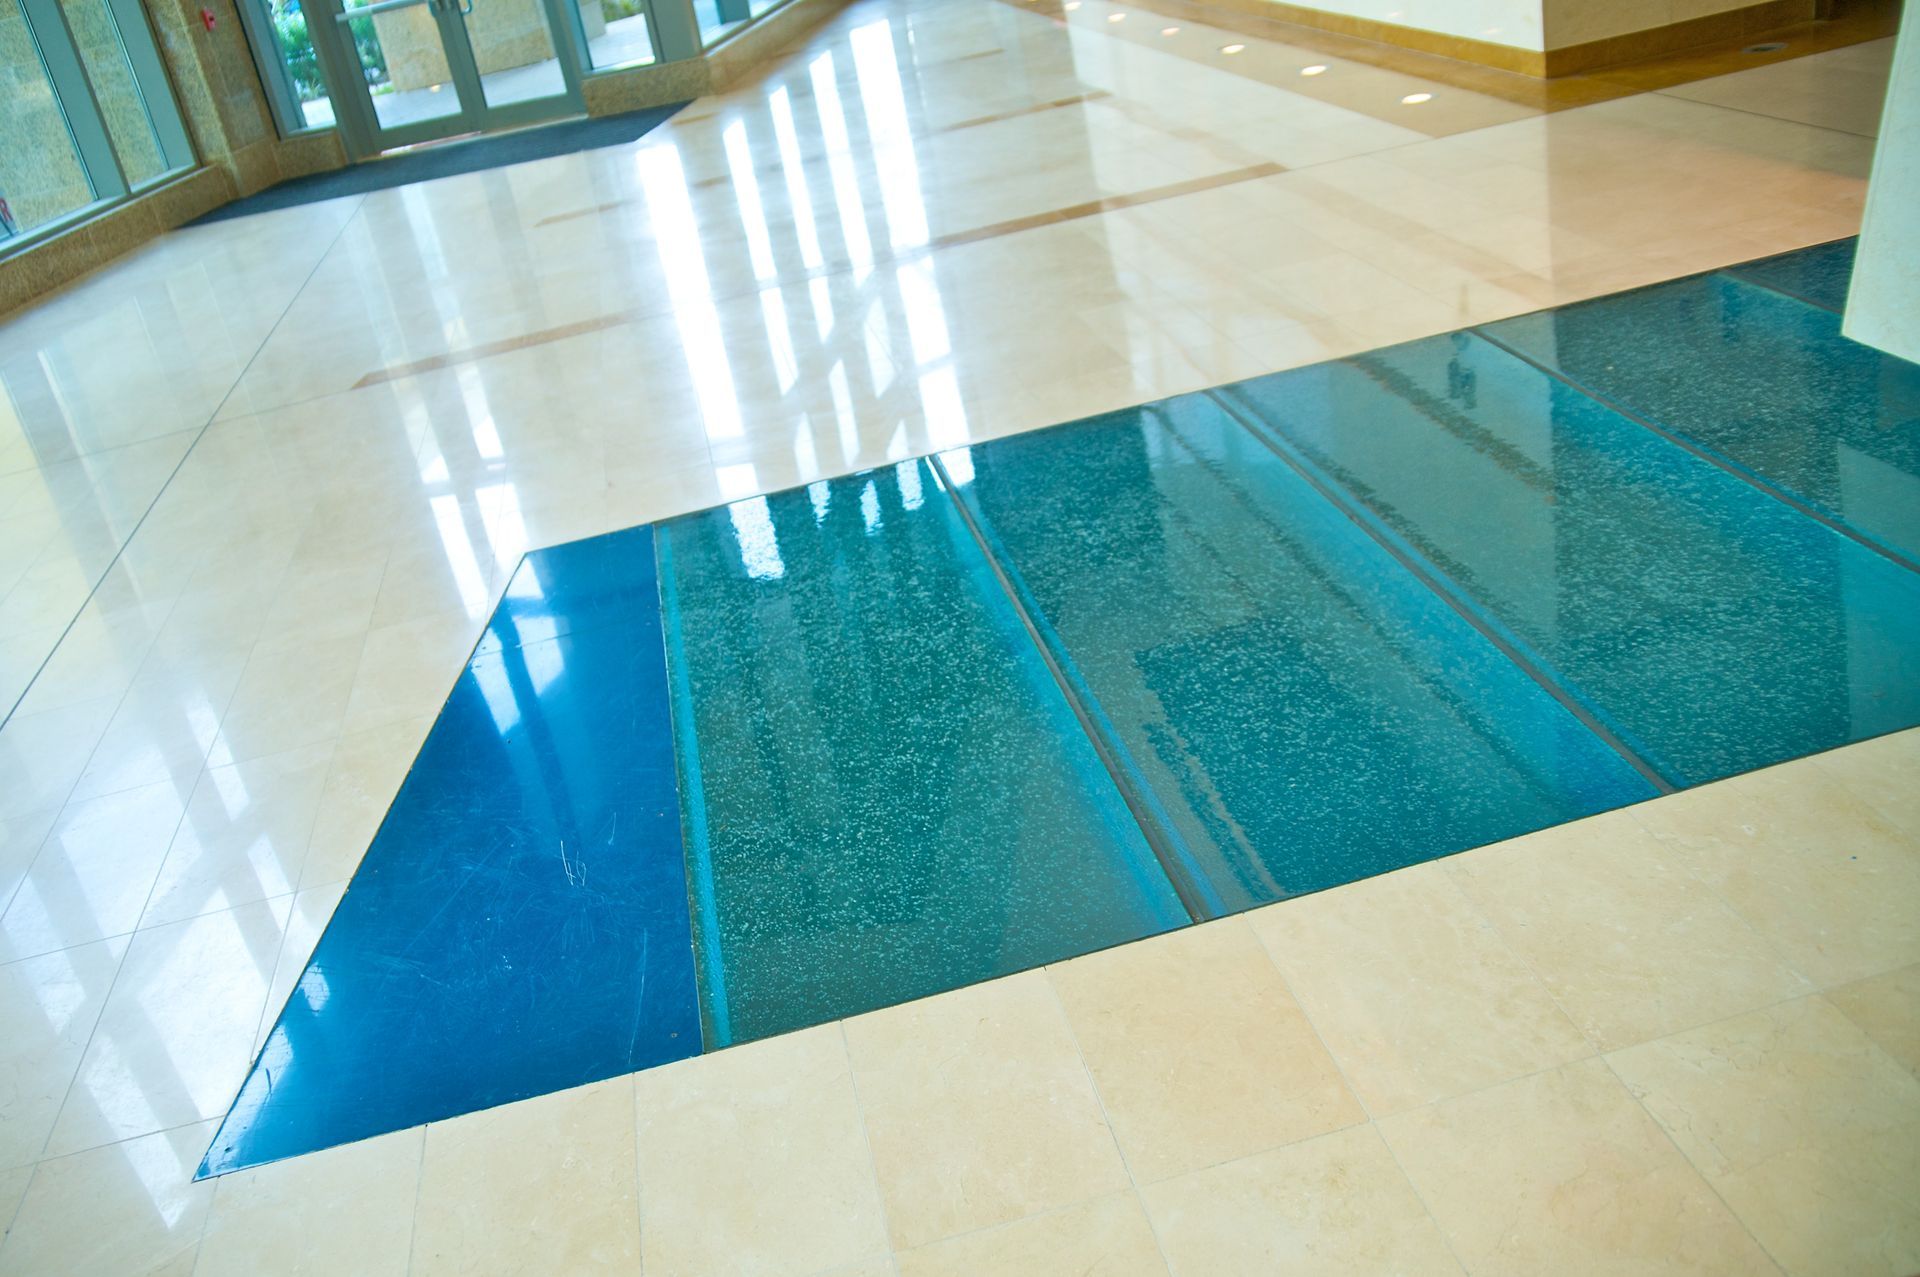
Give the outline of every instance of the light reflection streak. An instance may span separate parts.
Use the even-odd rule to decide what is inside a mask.
[[[709,439],[739,438],[743,431],[733,377],[697,224],[679,152],[664,144],[638,152],[635,159],[647,203],[677,327]]]
[[[777,273],[771,242],[743,122],[736,120],[723,131],[723,144],[741,218],[746,233],[750,258],[757,281],[773,280]]]
[[[728,505],[727,510],[733,526],[743,565],[750,578],[771,581],[784,578],[784,564],[781,557],[768,503],[764,496]]]
[[[783,85],[768,96],[768,100],[784,177],[795,222],[796,235],[801,249],[803,263],[810,271],[823,265],[811,201],[805,178],[804,166],[798,144],[788,90]]]
[[[889,22],[884,19],[855,29],[851,34],[851,44],[864,114],[874,151],[874,164],[892,248],[919,247],[928,243],[928,225],[920,188],[915,150]]]
[[[856,285],[863,283],[873,269],[873,250],[865,219],[865,210],[850,155],[850,144],[831,52],[821,53],[809,66],[821,128],[827,147],[827,159],[843,238],[847,247]]]

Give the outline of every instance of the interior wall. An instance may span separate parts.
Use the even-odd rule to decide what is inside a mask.
[[[1920,4],[1909,4],[1902,19],[1868,191],[1863,226],[1843,326],[1846,336],[1920,364]]]
[[[1282,7],[1304,9],[1532,51],[1545,49],[1542,0],[1294,0]],[[1597,3],[1609,3],[1613,0],[1593,0]]]

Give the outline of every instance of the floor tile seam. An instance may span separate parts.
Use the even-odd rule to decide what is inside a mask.
[[[1090,1093],[1094,1098],[1109,1138],[1109,1143],[1131,1187],[1138,1193],[1139,1179],[1125,1148],[1120,1140],[1106,1100],[1087,1058],[1071,1013],[1054,977],[1054,964],[1047,964],[1037,969],[1040,977],[1044,981],[1081,1069]],[[1162,1251],[1163,1262],[1167,1259]]]
[[[1363,1115],[1363,1121],[1322,1132],[1306,1139],[1322,1138],[1339,1132],[1365,1127],[1372,1130],[1389,1155],[1463,1274],[1471,1271],[1458,1252],[1451,1235],[1438,1218],[1419,1185],[1408,1172],[1398,1154],[1379,1127],[1379,1120],[1356,1087],[1309,1008],[1302,1000],[1258,929],[1242,914],[1246,931],[1311,1031],[1325,1056],[1334,1069],[1341,1085]],[[1308,1141],[1296,1140],[1243,1156],[1258,1156]],[[1231,1158],[1215,1165],[1242,1159]]]
[[[1878,1037],[1829,995],[1835,989],[1822,989],[1806,995],[1801,999],[1788,999],[1765,1010],[1780,1008],[1793,1001],[1816,999],[1840,1017],[1865,1040],[1870,1048],[1869,1054],[1897,1075],[1920,1083],[1920,1071],[1904,1062],[1882,1043]],[[1891,970],[1901,970],[1918,964],[1904,964]],[[1878,978],[1871,975],[1865,979]]]
[[[1691,104],[1821,131],[1839,136],[1855,138],[1872,142],[1878,139],[1878,133],[1868,134],[1782,115],[1692,97],[1672,91],[1677,85],[1662,89],[1647,90],[1645,95],[1655,95],[1676,101],[1683,101]],[[1725,73],[1731,75],[1743,74],[1743,71]],[[1743,70],[1760,70],[1760,66]],[[1780,65],[1778,62],[1762,65]],[[1693,81],[1696,85],[1704,81]]]
[[[860,1128],[862,1147],[866,1154],[867,1167],[873,1187],[874,1198],[878,1207],[880,1228],[886,1247],[889,1266],[897,1276],[899,1268],[893,1232],[884,1188],[873,1149],[871,1132],[860,1091],[851,1043],[846,1030],[846,1017],[834,1022],[838,1030],[843,1057],[846,1062],[848,1079],[856,1120]]]
[[[869,270],[907,265],[953,249],[1077,221],[1094,219],[1154,204],[1166,203],[1233,185],[1256,183],[1432,142],[1434,138],[1417,138],[1299,165],[1262,161],[1205,177],[1166,184],[1142,191],[1103,196],[1077,204],[965,229],[877,256]],[[674,313],[671,308],[640,307],[604,313],[567,324],[457,351],[448,351],[408,363],[373,369],[349,386],[300,399],[256,409],[219,420],[243,420],[376,386],[428,375],[461,365],[504,357],[541,346],[559,344]],[[716,291],[704,300],[711,306],[740,302],[766,292],[859,273],[861,269],[856,263],[834,261],[796,272],[777,272],[771,279],[757,280],[750,286]],[[1133,202],[1062,218],[1064,214],[1117,200]],[[525,344],[490,350],[485,347],[523,339]],[[1210,183],[1191,190],[1172,190],[1197,183]],[[1269,168],[1273,170],[1250,176],[1235,176]]]
[[[1477,324],[1468,330],[1490,345],[1565,386],[1609,412],[1635,424],[1690,455],[1835,534],[1911,572],[1920,574],[1920,563],[1883,544],[1838,517],[1825,514],[1797,496],[1731,458],[1681,432],[1621,404],[1570,375],[1519,350]]]
[[[19,1223],[39,1172],[40,1162],[27,1163],[28,1175],[19,1199],[12,1210],[5,1217],[4,1223],[0,1223],[0,1259],[4,1259],[9,1242],[13,1240],[11,1235],[14,1229]]]
[[[942,1247],[957,1241],[982,1237],[989,1234],[1010,1230],[1032,1222],[1062,1217],[1096,1203],[1121,1196],[1131,1197],[1139,1205],[1156,1240],[1156,1247],[1164,1264],[1172,1271],[1163,1248],[1159,1248],[1158,1234],[1139,1187],[1130,1177],[1125,1187],[1098,1192],[997,1222],[969,1228],[909,1246],[895,1252],[896,1256]],[[840,1270],[828,1269],[829,1274]]]
[[[346,229],[360,214],[357,205],[354,213],[345,219],[325,248],[316,255],[312,269],[290,296],[280,315],[269,327],[225,394],[196,432],[184,451],[89,590],[87,598],[69,620],[61,634],[14,701],[0,717],[0,730],[5,727],[78,620],[155,509],[252,366],[339,242]]]
[[[1242,430],[1276,457],[1352,525],[1485,641],[1502,657],[1643,779],[1659,795],[1670,794],[1680,789],[1605,722],[1597,708],[1586,704],[1575,680],[1560,673],[1552,662],[1529,651],[1531,647],[1485,610],[1484,604],[1417,548],[1400,538],[1368,504],[1351,493],[1334,475],[1324,475],[1306,459],[1296,458],[1294,446],[1257,424],[1219,392],[1232,387],[1216,387],[1202,392]]]
[[[416,1166],[416,1179],[412,1203],[408,1217],[407,1260],[404,1271],[410,1277],[415,1272],[417,1264],[417,1253],[420,1242],[418,1224],[420,1204],[423,1197],[427,1154],[426,1141],[429,1127],[434,1123],[429,1122],[419,1124],[419,1151]],[[637,1167],[638,1157],[636,1148],[636,1190],[637,1194]],[[230,1173],[245,1174],[247,1169]],[[227,1176],[223,1175],[215,1178],[224,1180]],[[636,1197],[636,1211],[639,1202]],[[326,1150],[314,1150],[321,1153]]]
[[[1838,988],[1851,980],[1827,986],[1808,972],[1783,949],[1732,899],[1685,855],[1683,847],[1647,823],[1638,809],[1643,804],[1635,804],[1623,810],[1639,830],[1654,841],[1660,850],[1662,862],[1701,888],[1745,929],[1765,953],[1770,954],[1778,965],[1801,981],[1806,987],[1793,997],[1825,990],[1829,987]],[[1737,775],[1754,776],[1759,769]],[[1697,1023],[1689,1028],[1703,1027]]]
[[[234,905],[226,909],[217,910],[144,928],[136,926],[134,930],[125,934],[128,941],[126,951],[122,953],[113,978],[102,1000],[100,1016],[96,1018],[88,1036],[88,1042],[82,1051],[56,1115],[54,1127],[49,1129],[48,1140],[49,1145],[54,1131],[58,1126],[58,1119],[72,1100],[74,1089],[92,1051],[93,1044],[98,1035],[100,1024],[104,1020],[132,952],[134,944],[143,932],[151,933],[169,927],[186,926],[258,905],[272,905],[281,900],[288,901],[287,917],[278,923],[280,933],[276,947],[276,969],[279,952],[283,949],[292,918],[292,909],[297,900],[297,891],[267,897]],[[147,899],[142,906],[142,916],[151,903],[153,887],[157,885],[160,869],[164,868],[164,857],[161,867],[156,870],[154,884],[150,885]],[[212,1120],[224,1121],[224,1116],[216,1114],[216,1118],[198,1117],[191,1123],[184,1123],[179,1125],[189,1125]],[[268,989],[262,992],[263,999],[270,997],[273,971],[268,972]],[[244,1054],[250,1059],[255,1053],[250,1038]],[[182,822],[185,817],[185,802],[182,806]],[[207,770],[203,764],[200,775],[204,775]],[[232,1102],[230,1101],[226,1111],[230,1111]],[[179,833],[176,825],[175,838]],[[196,777],[195,788],[199,784]]]
[[[1050,100],[1032,100],[1022,106],[984,116],[965,119],[948,124],[915,126],[910,119],[905,137],[910,142],[929,141],[948,134],[1042,115],[1053,111],[1086,106],[1115,95],[1113,90],[1088,85],[1083,93],[1064,94]],[[599,216],[621,209],[645,206],[645,196],[636,193],[626,197],[551,214],[527,224],[528,230]],[[873,146],[862,147],[850,138],[847,146],[797,151],[798,168],[827,163],[836,156],[856,159],[873,157]],[[737,185],[731,171],[690,180],[686,184],[690,190],[713,190]],[[752,167],[751,176],[757,181],[784,178],[788,170],[785,159]],[[793,101],[815,101],[809,81],[789,80],[785,84]]]
[[[1704,1167],[1700,1166],[1679,1143],[1671,1130],[1648,1108],[1645,1100],[1621,1075],[1607,1054],[1599,1057],[1608,1074],[1658,1132],[1665,1143],[1693,1173],[1726,1213],[1727,1217],[1745,1233],[1755,1248],[1773,1264],[1778,1274],[1786,1275],[1790,1270],[1754,1232],[1746,1220],[1730,1203]]]
[[[647,1188],[641,1172],[639,1070],[625,1075],[624,1080],[630,1106],[629,1127],[634,1133],[633,1183],[637,1273],[644,1277],[646,1245],[648,1232],[645,1212]],[[424,1131],[422,1137],[422,1166],[424,1170]],[[411,1251],[408,1271],[411,1272]]]
[[[1097,196],[1077,203],[934,236],[920,244],[874,251],[870,264],[836,260],[795,272],[777,271],[772,277],[712,291],[701,300],[711,309],[818,281],[905,267],[947,251],[1167,202],[1229,186],[1257,182],[1299,170],[1264,159],[1250,165],[1137,190]],[[676,313],[671,305],[610,311],[564,324],[373,369],[343,388],[287,404],[258,409],[229,421],[335,396],[572,341]]]
[[[50,470],[61,466],[76,465],[183,435],[192,434],[204,428],[204,422],[202,426],[187,426],[101,448],[78,452],[68,457],[49,462],[36,460],[33,464],[10,470],[0,470],[0,481],[27,474],[44,474]]]
[[[118,694],[112,713],[108,715],[104,724],[71,783],[67,787],[55,810],[55,815],[20,880],[8,897],[4,905],[0,905],[0,918],[19,897],[19,892],[24,886],[33,869],[53,839],[55,831],[59,828],[61,819],[74,807],[132,792],[136,790],[171,783],[171,777],[157,781],[147,781],[90,794],[76,803],[73,797],[91,765],[114,722],[132,694],[132,689],[139,682],[136,669],[136,677]],[[185,819],[186,812],[193,788],[197,788],[200,777],[207,771],[205,760],[211,749],[211,742],[202,753],[201,761],[195,770],[187,797],[181,799],[181,813],[168,837],[167,847],[162,853],[159,864],[155,867],[153,882],[149,884],[147,896],[142,901],[140,913],[135,915],[135,925],[127,931],[114,933],[114,936],[104,936],[70,945],[63,945],[39,954],[23,955],[23,958],[37,957],[78,947],[83,944],[96,943],[122,935],[131,936],[141,929],[138,924],[151,900],[152,890],[176,839],[180,828]],[[162,629],[171,617],[173,612],[178,606],[181,595],[175,595],[168,607],[166,616],[158,623]],[[83,603],[80,613],[76,613],[75,623],[86,608]],[[223,702],[222,716],[224,716],[225,706],[231,700],[230,696],[227,702]],[[71,708],[70,705],[46,712],[59,712],[60,708]],[[6,719],[0,719],[0,727],[4,727]],[[47,660],[51,660],[53,653],[49,652]],[[41,669],[45,668],[46,661],[42,661]],[[129,534],[128,545],[133,535]],[[27,694],[23,690],[22,699]],[[151,651],[151,644],[148,649],[149,655]],[[142,657],[143,666],[146,657]],[[109,564],[108,571],[112,570]]]
[[[302,848],[300,872],[296,876],[292,885],[295,908],[301,893],[332,885],[336,882],[350,883],[364,857],[367,848],[362,848],[360,858],[355,860],[353,868],[349,870],[344,878],[330,879],[326,882],[307,882],[307,871],[312,862],[313,841],[319,829],[323,803],[317,800],[315,804],[315,815],[310,825]],[[333,737],[326,769],[320,783],[319,792],[323,799],[334,778],[340,762],[340,748],[350,735],[364,734],[359,732],[351,733],[345,731],[345,708],[343,708],[341,730]],[[451,698],[472,662],[480,642],[484,641],[488,629],[488,625],[482,625],[473,645],[462,662],[445,694],[436,701],[435,718]],[[413,761],[417,761],[419,750],[424,748],[425,736],[414,750],[414,760],[409,762],[407,769],[382,812],[379,824],[383,825],[405,782],[406,776],[412,772]],[[350,706],[353,689],[357,686],[361,666],[364,662],[365,642],[377,628],[369,624],[364,633],[360,662],[356,662],[354,674],[348,686],[348,702]],[[376,605],[394,561],[394,555],[390,542],[381,566],[381,579],[374,592]],[[265,1018],[274,1014],[274,1008],[269,1005],[263,1008],[261,1023],[256,1026],[255,1040],[260,1040],[270,1027]],[[282,936],[281,943],[276,956],[276,972],[279,958],[284,955],[287,934],[291,932],[292,915],[290,910],[288,925]],[[317,951],[319,943],[338,908],[336,900],[334,911],[330,912],[315,940],[314,950]],[[367,728],[367,732],[377,731],[391,727],[405,719],[401,719]],[[489,622],[501,599],[497,597],[490,600],[487,616]],[[415,451],[415,459],[417,464],[419,451],[425,447],[425,435]],[[520,563],[524,562],[526,551],[517,559],[513,571],[518,572]],[[512,575],[510,571],[504,580],[510,582]],[[224,709],[220,718],[224,721],[225,713]],[[375,825],[375,836],[380,825]],[[293,571],[289,565],[288,576]],[[431,724],[427,732],[431,735]],[[311,962],[311,952],[307,958]]]
[[[1544,976],[1527,956],[1512,944],[1498,920],[1485,910],[1476,896],[1466,885],[1454,880],[1462,893],[1481,914],[1515,956],[1529,971],[1537,982],[1586,1040],[1591,1048],[1589,1052],[1564,1063],[1573,1063],[1632,1049],[1677,1035],[1692,1032],[1734,1018],[1813,996],[1824,996],[1828,990],[1806,976],[1795,967],[1738,911],[1733,909],[1721,895],[1684,865],[1668,856],[1666,862],[1697,884],[1705,888],[1713,899],[1724,907],[1760,942],[1763,949],[1774,957],[1783,968],[1803,981],[1806,986],[1791,993],[1727,1014],[1719,1014],[1628,1043],[1609,1045],[1599,1040],[1567,1009]],[[1505,1083],[1495,1083],[1462,1091],[1459,1095],[1474,1094]],[[1529,1078],[1565,1065],[1556,1065],[1522,1075]],[[1429,1105],[1418,1105],[1400,1112],[1411,1111]],[[1615,810],[1631,815],[1632,808]],[[1459,1097],[1451,1096],[1435,1103]],[[1843,987],[1844,983],[1831,988]]]
[[[1806,755],[1799,759],[1789,761],[1803,762],[1825,775],[1831,782],[1841,786],[1858,802],[1896,831],[1911,834],[1920,834],[1920,830],[1906,830],[1902,828],[1906,822],[1895,812],[1882,806],[1879,800],[1860,793],[1852,788],[1836,763],[1828,760],[1833,756],[1878,739],[1920,729],[1908,728],[1848,743],[1833,749]]]
[[[1468,848],[1421,863],[1430,865],[1444,877],[1503,950],[1523,969],[1536,988],[1549,1000],[1564,1022],[1586,1046],[1586,1051],[1570,1060],[1522,1075],[1531,1076],[1581,1060],[1591,1059],[1605,1050],[1565,1004],[1539,969],[1513,942],[1507,932],[1474,892],[1448,867],[1448,863],[1480,848]],[[1586,817],[1546,827],[1552,829],[1570,827]],[[1411,1111],[1426,1105],[1413,1105],[1394,1112]],[[1477,1087],[1459,1094],[1470,1094],[1489,1087]],[[1499,846],[1495,842],[1482,847]],[[1503,1085],[1498,1081],[1489,1085]],[[1533,835],[1520,835],[1524,839]],[[1660,801],[1656,798],[1644,801]]]
[[[94,1020],[77,1060],[60,1104],[56,1109],[53,1123],[49,1127],[47,1137],[42,1143],[41,1152],[35,1163],[74,1156],[157,1134],[161,1134],[214,1120],[204,1116],[171,1126],[124,1136],[50,1157],[46,1156],[46,1149],[50,1146],[53,1135],[58,1128],[60,1116],[65,1113],[68,1104],[72,1101],[74,1089],[92,1051],[94,1042],[98,1035],[100,1025],[104,1020],[111,1005],[114,993],[119,989],[121,977],[125,972],[128,959],[131,955],[134,942],[141,933],[138,929],[107,939],[126,938],[127,944],[116,964],[114,974],[101,998],[100,1013]],[[279,896],[263,901],[256,901],[190,919],[169,923],[161,926],[179,926],[219,916],[223,913],[233,913],[250,905],[269,903],[284,898],[291,900],[291,897]],[[87,943],[105,943],[104,939]],[[284,923],[282,929],[282,943],[284,943]],[[249,1043],[248,1054],[253,1053]],[[157,927],[148,930],[161,929]]]
[[[1312,96],[1266,78],[1247,63],[1219,64],[1173,49],[1132,41],[1106,28],[1072,21],[1056,12],[1033,9],[1016,0],[1000,0],[1016,12],[1029,14],[1065,33],[1100,37],[1150,54],[1172,59],[1195,70],[1232,78],[1237,82],[1307,99],[1323,107],[1334,108],[1365,121],[1416,132],[1425,131],[1342,103]],[[1272,51],[1301,48],[1269,32],[1241,30],[1146,3],[1131,4],[1118,0],[1114,7],[1152,14],[1157,18],[1208,32],[1208,44],[1223,39],[1230,43],[1257,42]],[[1541,108],[1506,101],[1484,91],[1446,83],[1416,72],[1397,71],[1358,61],[1345,54],[1314,50],[1315,55],[1398,75],[1414,81],[1529,112],[1527,118],[1547,112]],[[1245,22],[1261,23],[1259,16],[1222,13]],[[1426,134],[1425,141],[1452,135],[1444,132]],[[1313,32],[1313,28],[1298,28],[1303,36]]]

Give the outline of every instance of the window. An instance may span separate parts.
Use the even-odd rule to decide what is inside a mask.
[[[596,70],[650,63],[655,58],[646,0],[580,0],[578,7],[586,36],[591,67]]]
[[[236,5],[255,57],[280,134],[289,135],[312,129],[333,127],[336,116],[302,0],[257,0]],[[324,6],[316,4],[320,22],[328,21]]]
[[[0,210],[0,253],[83,213],[107,206],[194,164],[190,144],[139,0],[0,0]]]

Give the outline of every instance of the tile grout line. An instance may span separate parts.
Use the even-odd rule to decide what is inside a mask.
[[[1658,96],[1671,100],[1771,121],[1780,124],[1809,129],[1868,142],[1876,142],[1879,135],[1857,133],[1850,130],[1712,101],[1692,97],[1672,91],[1675,89],[1799,60],[1798,58],[1787,58],[1779,61],[1746,68],[1664,88],[1647,90],[1628,96]],[[1801,59],[1853,46],[1837,46],[1837,49],[1819,50],[1800,55]]]
[[[1338,1127],[1313,1138],[1320,1138],[1360,1126],[1369,1128],[1387,1151],[1395,1166],[1425,1212],[1463,1275],[1472,1271],[1459,1254],[1452,1235],[1435,1213],[1418,1183],[1406,1169],[1399,1155],[1380,1128],[1379,1120],[1356,1087],[1307,1006],[1303,1003],[1257,928],[1247,919],[1245,923],[1247,933],[1276,976],[1289,999],[1298,1010],[1334,1069],[1342,1085],[1366,1117],[1366,1121],[1347,1127]]]
[[[1726,1212],[1729,1219],[1745,1233],[1760,1252],[1775,1266],[1776,1272],[1785,1274],[1789,1271],[1753,1231],[1746,1221],[1729,1203],[1718,1187],[1680,1145],[1666,1125],[1648,1109],[1644,1100],[1615,1068],[1608,1053],[1602,1053],[1599,1058],[1607,1073],[1660,1133],[1667,1145],[1696,1176]]]
[[[114,993],[120,988],[120,981],[125,972],[127,960],[131,955],[140,930],[137,917],[133,931],[124,934],[128,935],[127,948],[121,955],[115,969],[114,975],[102,997],[100,1015],[95,1021],[83,1048],[67,1087],[63,1093],[60,1106],[55,1111],[54,1125],[50,1127],[46,1139],[41,1146],[40,1159],[45,1160],[46,1149],[50,1146],[53,1133],[57,1129],[60,1115],[71,1101],[74,1089],[77,1085],[82,1070],[91,1051],[99,1030],[100,1024],[105,1018],[112,1002]],[[329,255],[344,234],[346,229],[359,214],[357,207],[355,213],[343,221],[333,240],[329,242],[328,247],[318,257],[306,280],[289,300],[280,317],[270,329],[252,358],[236,380],[233,387],[229,387],[228,396],[232,393],[233,388],[238,386],[240,380],[244,379],[247,369],[251,367],[254,359],[258,358],[259,353],[266,345],[292,308],[295,302]],[[140,528],[156,506],[172,480],[173,476],[178,474],[180,469],[192,453],[194,448],[212,426],[220,410],[217,405],[214,413],[196,436],[192,444],[184,454],[167,481],[156,495],[148,510],[136,524],[108,567],[109,572],[112,567],[112,562],[117,562]],[[104,740],[106,728],[103,728],[101,737],[95,740],[94,748],[89,752],[87,763],[83,764],[72,785],[68,788],[67,797],[62,800],[59,811],[63,814],[71,800],[71,796],[78,786],[93,758],[98,752],[101,740]],[[257,641],[250,650],[246,663],[242,667],[240,676],[235,683],[234,690],[223,704],[221,717],[224,721],[226,710],[230,709],[234,698],[238,695],[241,682],[244,678],[247,666],[251,664],[257,645]],[[180,825],[185,821],[187,804],[191,798],[191,789],[187,799],[182,801],[182,810],[180,818],[175,824],[174,832],[169,839],[168,850],[170,854],[173,840],[177,838]],[[207,772],[206,757],[210,756],[213,746],[210,742],[195,773],[194,784],[196,788],[200,778]],[[164,855],[160,866],[156,868],[153,884],[149,884],[148,894],[142,905],[142,914],[151,902],[153,889],[158,882],[160,873],[164,868]],[[114,712],[114,716],[118,715],[120,708],[124,706],[127,697],[131,692],[131,683],[128,692],[123,692]],[[4,727],[6,720],[0,718],[0,728]],[[284,932],[285,928],[283,923],[281,940],[284,944]],[[226,402],[226,398],[222,397],[221,406]],[[289,920],[291,916],[291,901],[289,907]],[[111,727],[112,717],[108,721],[108,727]],[[59,819],[58,813],[55,818],[56,825]],[[47,837],[52,838],[51,828]],[[43,842],[41,850],[43,853],[45,845]],[[114,792],[127,792],[126,789]],[[34,858],[38,859],[39,851]],[[84,603],[80,611],[85,609]],[[76,622],[79,617],[76,612]],[[48,653],[51,660],[52,653]],[[103,573],[102,580],[106,579]]]
[[[1139,1178],[1118,1136],[1107,1102],[1086,1056],[1070,1011],[1053,976],[1053,963],[1038,968],[1041,977],[1047,986],[1088,1085],[1100,1111],[1110,1142],[1126,1175],[1132,1195],[1146,1220],[1163,1265],[1171,1272],[1171,1265],[1158,1229],[1146,1205]],[[1053,1210],[1062,1211],[1099,1200],[1108,1194],[1100,1194]],[[1177,928],[1175,933],[1159,933],[1165,935],[1184,933],[1188,928]],[[1028,1214],[1022,1220],[1036,1217]],[[1041,1215],[1053,1212],[1037,1212]]]
[[[412,1208],[409,1213],[409,1232],[407,1252],[406,1274],[414,1272],[419,1241],[418,1220],[419,1209],[424,1190],[424,1179],[426,1156],[426,1142],[431,1122],[420,1124],[420,1142],[416,1174],[415,1192]],[[637,1188],[637,1154],[636,1150],[636,1192]]]
[[[851,1044],[846,1031],[846,1017],[837,1021],[857,1121],[860,1126],[863,1147],[866,1151],[868,1167],[874,1188],[875,1198],[879,1207],[881,1228],[887,1251],[887,1259],[893,1272],[898,1275],[898,1262],[885,1195],[872,1146],[871,1134],[859,1088]]]
[[[308,275],[294,291],[281,313],[263,336],[259,345],[193,438],[144,511],[123,540],[54,644],[4,715],[0,715],[0,729],[4,729],[66,638],[153,512],[168,489],[218,418],[221,411],[319,270],[359,213],[358,207],[343,223],[318,257]]]

